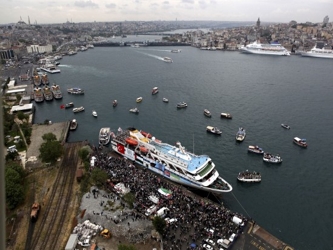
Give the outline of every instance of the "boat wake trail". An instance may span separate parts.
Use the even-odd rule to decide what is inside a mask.
[[[159,60],[164,61],[163,57],[158,56],[151,54],[139,51],[135,51],[137,52],[151,57],[155,58]]]
[[[58,67],[62,67],[71,68],[73,67],[70,65],[59,64]]]

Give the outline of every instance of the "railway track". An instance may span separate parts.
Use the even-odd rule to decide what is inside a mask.
[[[67,209],[69,205],[71,196],[75,173],[78,161],[78,155],[77,153],[80,143],[66,143],[64,147],[65,151],[65,154],[53,185],[51,193],[49,195],[49,199],[42,209],[43,213],[39,221],[36,223],[32,239],[26,239],[32,243],[26,246],[25,250],[44,249],[56,249],[55,247],[58,241],[65,218]],[[59,223],[55,222],[59,221]]]

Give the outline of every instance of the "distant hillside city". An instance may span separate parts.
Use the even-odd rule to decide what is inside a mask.
[[[76,48],[90,44],[100,44],[110,40],[110,38],[123,38],[130,36],[136,37],[142,35],[162,35],[161,41],[153,40],[163,45],[171,45],[174,43],[178,45],[185,45],[197,47],[213,47],[219,50],[238,50],[241,46],[257,40],[263,43],[277,42],[292,52],[309,50],[319,41],[323,43],[326,48],[332,49],[333,41],[333,22],[329,22],[329,17],[325,16],[322,23],[298,23],[294,20],[287,23],[262,23],[259,19],[253,22],[225,22],[203,21],[149,21],[99,22],[75,23],[69,21],[59,24],[44,24],[30,23],[30,17],[27,23],[21,19],[17,23],[7,24],[0,26],[0,54],[2,69],[7,65],[13,65],[17,62],[22,61],[37,62],[40,58],[39,54],[65,53]],[[119,45],[131,45],[125,44],[120,42]],[[180,32],[167,32],[176,30]]]

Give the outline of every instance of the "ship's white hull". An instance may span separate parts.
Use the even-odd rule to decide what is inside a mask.
[[[59,73],[62,71],[59,69],[50,69],[41,67],[40,69],[46,72],[52,74]]]
[[[318,58],[333,59],[333,53],[329,54],[312,53],[310,52],[303,52],[300,54],[304,57],[313,57]]]
[[[239,50],[243,53],[250,54],[267,55],[282,56],[287,56],[291,54],[288,52],[283,51],[279,52],[269,51],[265,51],[257,49],[250,49],[246,48],[242,48]]]
[[[112,141],[112,148],[115,152],[132,161],[142,166],[147,168],[151,171],[169,180],[186,186],[205,191],[217,194],[220,194],[233,191],[232,190],[232,186],[228,183],[229,189],[225,190],[212,188],[203,186],[199,184],[192,180],[186,179],[184,175],[179,174],[168,168],[164,166],[161,170],[161,168],[151,167],[152,160],[146,157],[139,155],[135,154],[135,152],[129,148],[125,148],[125,149],[124,153],[120,152],[118,148],[117,143]],[[224,179],[219,176],[220,177],[217,177],[225,183],[227,183]]]

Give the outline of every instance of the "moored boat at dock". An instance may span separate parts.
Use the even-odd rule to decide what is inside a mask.
[[[147,168],[151,171],[160,175],[172,181],[191,187],[213,193],[223,193],[232,191],[232,186],[219,175],[211,158],[206,155],[196,155],[187,151],[179,142],[174,146],[162,142],[154,137],[150,138],[146,137],[138,130],[134,128],[130,128],[120,132],[111,140],[112,149],[119,154]],[[130,144],[128,138],[132,139],[131,140]]]
[[[282,163],[282,158],[278,155],[274,155],[270,153],[264,153],[263,160],[264,161],[270,163]]]
[[[260,173],[255,171],[251,172],[247,170],[246,171],[240,172],[238,175],[237,179],[238,181],[251,183],[252,182],[261,182],[261,175]]]
[[[105,145],[109,144],[111,137],[111,132],[110,127],[104,127],[100,129],[99,136],[99,142],[100,144],[105,146]]]
[[[34,100],[36,103],[43,102],[44,100],[44,96],[41,88],[35,88],[33,94]]]
[[[46,101],[52,101],[53,99],[53,95],[51,89],[47,86],[45,86],[43,90],[44,97]]]
[[[318,58],[333,59],[333,49],[331,48],[325,48],[325,44],[322,42],[317,42],[315,46],[309,51],[305,51],[301,52],[301,55],[304,57],[313,57]]]
[[[289,56],[290,54],[290,52],[280,44],[276,42],[274,42],[270,44],[263,44],[259,42],[261,41],[254,41],[254,42],[245,46],[242,46],[240,49],[241,52],[251,54],[267,55],[284,56]]]
[[[41,76],[41,83],[45,85],[48,85],[49,83],[48,75],[45,73]]]
[[[63,98],[62,93],[60,89],[60,86],[55,84],[51,87],[51,90],[54,98],[57,99],[61,99]]]
[[[297,145],[304,148],[307,148],[308,145],[307,144],[306,139],[302,139],[298,137],[294,137],[293,142]]]
[[[70,123],[70,130],[76,130],[76,129],[78,125],[77,121],[75,120],[77,119],[73,119]]]
[[[61,70],[57,68],[55,64],[46,64],[42,66],[41,65],[40,69],[46,72],[51,74],[60,73],[61,71]]]

